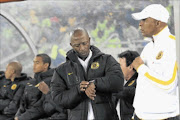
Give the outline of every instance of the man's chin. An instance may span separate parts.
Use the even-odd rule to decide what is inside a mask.
[[[87,58],[89,56],[87,55],[80,55],[79,57],[83,59]]]

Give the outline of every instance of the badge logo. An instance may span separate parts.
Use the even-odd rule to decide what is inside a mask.
[[[160,51],[156,57],[157,60],[161,59],[163,55],[163,51]]]
[[[13,84],[11,87],[12,90],[15,90],[17,86],[16,84]]]
[[[91,65],[91,69],[98,69],[99,67],[99,63],[97,62],[93,62]]]
[[[134,80],[132,81],[127,85],[130,86],[136,81]]]
[[[36,86],[35,84],[35,87],[39,87],[40,83],[39,82]]]
[[[67,74],[70,75],[74,73],[72,72],[70,73]]]

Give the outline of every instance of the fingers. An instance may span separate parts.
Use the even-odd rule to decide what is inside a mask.
[[[95,87],[91,85],[89,85],[88,88],[86,88],[85,92],[88,97],[92,100],[94,100],[96,96],[95,92],[96,93]]]
[[[87,81],[82,81],[80,84],[80,91],[86,92],[84,93],[92,100],[94,100],[96,96],[95,92],[96,94],[96,92],[94,83],[90,83]]]
[[[80,91],[85,91],[89,84],[90,83],[86,81],[82,81],[80,84]]]
[[[92,100],[94,100],[96,96],[95,92],[94,91],[86,90],[85,92],[88,97]]]
[[[88,85],[90,83],[87,81],[83,81],[79,84],[82,85]]]

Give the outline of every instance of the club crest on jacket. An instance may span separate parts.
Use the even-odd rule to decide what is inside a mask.
[[[15,90],[17,86],[16,84],[13,84],[11,87],[12,90]]]
[[[163,51],[160,51],[156,57],[157,60],[161,59],[163,55]]]
[[[134,80],[132,81],[127,85],[130,86],[136,81]]]
[[[99,63],[97,62],[93,62],[91,65],[91,69],[98,69],[99,67]]]

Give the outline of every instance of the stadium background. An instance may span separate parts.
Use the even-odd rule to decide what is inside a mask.
[[[171,17],[168,24],[172,33],[175,34],[174,29],[174,25],[173,0],[85,0],[52,0],[38,1],[26,0],[28,1],[17,2],[1,3],[0,6],[1,13],[0,20],[0,70],[5,70],[7,63],[16,60],[21,62],[23,66],[23,71],[33,76],[33,69],[32,71],[33,61],[34,55],[38,53],[46,53],[51,56],[52,60],[52,67],[56,67],[60,64],[65,61],[66,52],[71,49],[71,46],[69,45],[70,33],[73,29],[79,27],[83,27],[87,29],[91,37],[91,44],[92,44],[100,48],[102,51],[112,55],[117,59],[117,54],[128,49],[135,50],[141,53],[142,49],[147,43],[149,39],[143,38],[140,33],[138,29],[138,21],[133,20],[131,17],[131,13],[140,11],[146,6],[153,3],[159,3],[163,5],[167,8],[170,13]],[[17,27],[17,23],[22,28],[21,30]],[[28,37],[29,39],[25,38]]]

